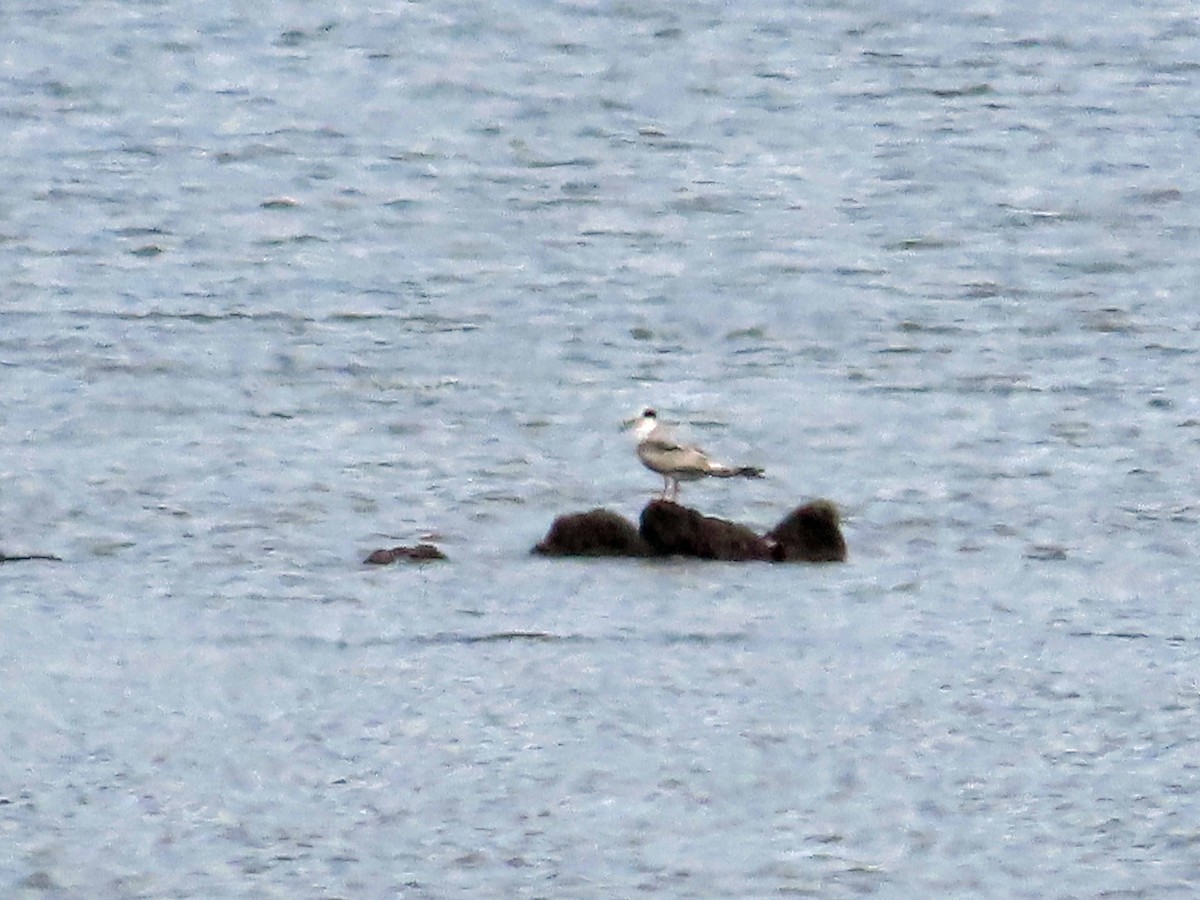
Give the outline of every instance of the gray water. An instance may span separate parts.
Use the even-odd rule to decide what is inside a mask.
[[[0,895],[20,897],[1191,897],[1200,881],[1196,564],[1200,238],[1200,30],[1190,3],[767,3],[206,3],[20,1],[0,11],[0,550],[63,558],[0,565]],[[723,458],[768,469],[764,481],[685,485],[686,503],[766,529],[807,497],[828,496],[842,507],[852,560],[844,567],[549,561],[527,555],[555,515],[602,505],[634,517],[661,481],[638,465],[620,421],[651,403]],[[433,566],[363,567],[371,549],[433,539],[452,559]]]

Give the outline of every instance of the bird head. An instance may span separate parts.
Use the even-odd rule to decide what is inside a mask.
[[[646,407],[642,411],[640,415],[624,420],[622,424],[622,430],[626,430],[647,420],[656,421],[657,417],[657,413],[655,409],[650,407]]]

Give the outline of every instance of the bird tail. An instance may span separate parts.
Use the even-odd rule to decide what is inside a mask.
[[[762,468],[751,466],[734,466],[714,465],[710,470],[710,474],[716,477],[726,478],[731,477],[762,478],[765,473]]]

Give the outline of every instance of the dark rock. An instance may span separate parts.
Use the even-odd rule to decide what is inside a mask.
[[[59,556],[44,554],[33,554],[11,555],[0,553],[0,563],[24,561],[47,561],[60,562],[63,560]]]
[[[689,556],[712,560],[739,561],[772,559],[772,545],[748,527],[722,519],[706,516],[696,511],[673,502],[659,499],[651,501],[642,511],[640,532],[642,537],[658,554]]]
[[[822,562],[845,561],[847,553],[836,506],[828,500],[818,500],[800,506],[763,537],[744,525],[710,516],[668,500],[654,499],[642,510],[639,529],[622,516],[602,508],[557,517],[546,536],[532,552],[553,556],[603,556],[636,557],[678,555],[710,560],[737,561]]]
[[[828,500],[816,500],[798,507],[765,536],[773,545],[773,558],[777,561],[826,562],[838,562],[845,561],[847,554],[846,544],[840,528],[840,517],[836,506]]]
[[[434,545],[426,543],[422,543],[414,546],[399,546],[394,548],[377,550],[371,553],[363,562],[368,564],[385,565],[401,560],[416,562],[443,560],[447,558],[443,552]]]
[[[642,557],[652,555],[652,551],[633,524],[619,514],[600,508],[586,512],[562,515],[554,520],[545,538],[533,548],[533,552],[551,556],[611,556]]]

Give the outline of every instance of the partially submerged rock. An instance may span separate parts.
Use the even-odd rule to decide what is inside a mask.
[[[703,515],[697,511],[667,500],[653,500],[642,510],[640,534],[658,555],[677,555],[725,561],[772,560],[772,546],[748,527],[722,519]]]
[[[653,555],[653,551],[636,528],[626,518],[608,510],[599,508],[586,512],[559,516],[553,522],[545,538],[533,548],[533,552],[550,556],[610,556],[643,557]]]
[[[765,536],[773,545],[773,558],[778,561],[823,562],[842,562],[847,558],[847,548],[840,527],[840,517],[836,506],[828,500],[817,500],[798,507]]]
[[[0,553],[0,563],[16,562],[23,561],[47,561],[60,562],[63,560],[58,556],[46,554],[26,554],[12,555]]]
[[[685,556],[710,560],[738,561],[815,562],[845,561],[847,551],[836,506],[828,500],[819,500],[800,506],[763,537],[744,525],[704,514],[671,501],[655,499],[642,510],[639,528],[618,514],[601,508],[556,518],[545,538],[534,548],[534,552],[554,556]]]
[[[401,560],[413,562],[422,562],[447,559],[445,554],[433,544],[421,543],[414,546],[400,546],[389,549],[380,549],[373,552],[363,561],[367,564],[384,565]]]

